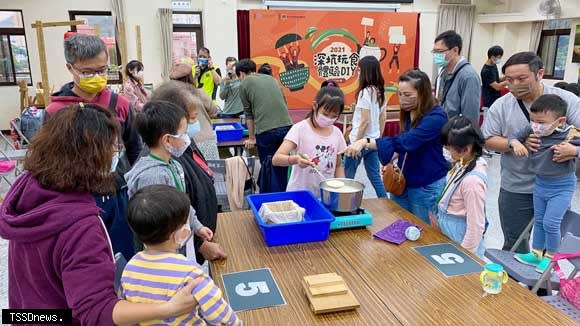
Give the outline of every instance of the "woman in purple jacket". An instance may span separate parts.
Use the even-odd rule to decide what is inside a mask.
[[[106,193],[115,190],[115,183],[110,171],[115,168],[120,152],[118,144],[119,124],[110,112],[94,104],[81,104],[58,112],[45,124],[31,144],[24,166],[28,172],[19,177],[6,196],[0,211],[0,236],[9,240],[9,306],[13,309],[72,309],[73,325],[128,325],[154,319],[163,319],[189,312],[195,308],[196,303],[191,293],[196,284],[189,284],[168,302],[161,304],[134,304],[117,298],[113,288],[115,269],[110,243],[96,204],[93,193]]]

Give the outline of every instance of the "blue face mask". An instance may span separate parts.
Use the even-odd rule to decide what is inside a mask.
[[[444,68],[448,65],[448,62],[445,57],[445,53],[433,53],[433,57],[434,63],[438,65],[439,67]]]
[[[187,131],[187,135],[188,133],[189,137],[193,138],[200,133],[201,129],[199,120],[196,120],[194,123],[188,124]]]
[[[207,66],[209,61],[209,59],[207,58],[198,58],[198,64],[201,66]]]

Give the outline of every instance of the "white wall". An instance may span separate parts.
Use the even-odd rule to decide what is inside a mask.
[[[157,14],[158,8],[171,6],[171,0],[125,0],[127,39],[129,55],[129,59],[136,58],[137,52],[136,48],[135,25],[141,24],[143,59],[146,71],[145,77],[146,82],[157,83],[161,82],[161,67],[160,63],[161,49],[159,20]],[[35,84],[41,80],[38,48],[37,43],[36,30],[30,26],[35,20],[49,21],[64,21],[69,20],[69,10],[88,10],[111,11],[111,0],[76,1],[72,0],[52,0],[48,1],[28,0],[0,0],[0,9],[23,9],[23,15],[33,82]],[[50,86],[57,90],[62,84],[69,82],[71,78],[65,67],[65,62],[62,44],[66,27],[45,28],[44,33],[47,55],[49,79]],[[8,121],[19,114],[20,97],[17,86],[2,86],[0,90],[0,130],[8,129]],[[29,87],[30,96],[34,94],[34,87]]]
[[[487,58],[487,49],[493,45],[501,45],[504,49],[504,58],[506,59],[513,54],[522,51],[528,51],[532,28],[532,22],[547,19],[538,13],[538,6],[541,0],[504,0],[506,4],[499,6],[480,6],[481,3],[486,1],[490,3],[494,0],[477,0],[478,10],[480,14],[477,18],[474,27],[473,43],[476,48],[472,48],[470,60],[474,65],[483,63]],[[580,64],[571,62],[576,24],[580,24],[580,5],[578,0],[560,0],[563,19],[571,19],[571,34],[564,79],[569,82],[576,82],[578,78],[578,72]],[[544,83],[552,85],[559,80],[544,79]]]
[[[531,21],[541,19],[536,9],[540,0],[473,0],[478,16],[474,25],[471,53],[469,60],[478,68],[486,59],[487,48],[495,44],[503,46],[507,56],[516,52],[528,49],[531,27]],[[237,56],[237,10],[264,9],[261,0],[192,0],[192,11],[202,11],[204,27],[204,43],[211,51],[215,62],[223,67],[226,56]],[[158,8],[171,7],[171,0],[125,0],[128,48],[130,59],[135,58],[137,53],[135,38],[135,25],[141,25],[143,50],[143,60],[146,68],[145,81],[157,84],[161,82],[161,49]],[[40,80],[36,33],[30,26],[35,20],[52,21],[68,20],[68,10],[111,10],[110,0],[79,1],[75,0],[53,0],[49,1],[29,0],[0,0],[0,9],[22,9],[23,11],[32,74],[34,83]],[[401,12],[421,12],[420,25],[420,51],[419,68],[431,74],[433,67],[430,51],[435,37],[440,0],[415,0],[414,4],[401,4]],[[64,57],[62,49],[63,34],[67,28],[52,28],[44,30],[48,53],[49,78],[51,85],[56,89],[71,78],[64,67]],[[0,129],[7,129],[9,119],[18,115],[19,101],[18,87],[0,87]],[[580,13],[577,0],[561,0],[564,17],[578,16],[573,25],[580,23]],[[572,46],[570,46],[566,70],[566,80],[576,81],[579,65],[571,63]]]

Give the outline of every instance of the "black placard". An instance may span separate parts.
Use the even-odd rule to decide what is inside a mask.
[[[72,324],[72,309],[2,309],[2,324]]]

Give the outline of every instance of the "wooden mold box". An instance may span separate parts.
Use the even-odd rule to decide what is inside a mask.
[[[326,274],[322,274],[306,276],[304,278],[303,286],[306,295],[310,303],[311,308],[315,314],[320,314],[355,309],[361,306],[358,301],[354,296],[342,278],[342,277],[334,273],[328,273]]]

